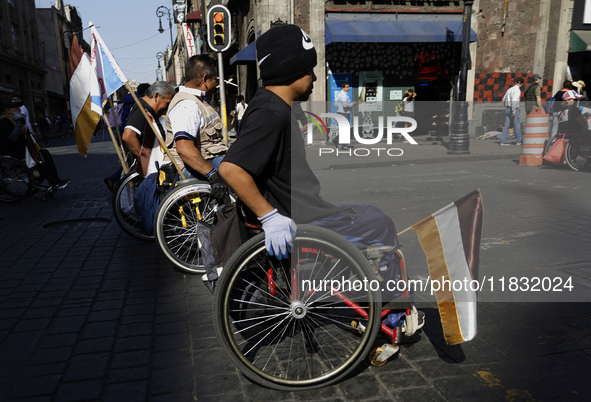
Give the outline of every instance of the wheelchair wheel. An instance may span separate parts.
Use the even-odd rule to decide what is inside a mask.
[[[546,155],[552,147],[558,138],[560,138],[558,134],[551,137],[551,138],[547,140],[544,148],[543,155]]]
[[[566,163],[575,171],[587,171],[591,169],[591,134],[579,134],[572,138],[568,143],[565,150]]]
[[[214,221],[217,202],[210,197],[211,188],[208,184],[195,179],[187,179],[178,183],[177,187],[171,190],[161,201],[155,216],[154,230],[157,243],[164,254],[175,264],[175,268],[184,273],[195,274],[204,274],[205,270],[202,262],[200,250],[201,245],[197,233],[197,223],[201,221],[211,225]]]
[[[116,220],[120,227],[129,235],[139,240],[146,241],[153,241],[155,236],[145,234],[142,229],[137,217],[134,206],[134,195],[136,190],[143,180],[143,178],[139,173],[131,171],[121,179],[115,190],[113,198],[113,212]]]
[[[23,200],[29,196],[33,188],[34,180],[33,176],[30,170],[24,162],[15,158],[4,156],[0,158],[0,202],[11,203],[17,203]]]
[[[353,370],[368,354],[378,333],[381,320],[381,295],[377,279],[367,260],[358,249],[340,235],[326,229],[308,225],[299,225],[290,260],[279,260],[269,256],[265,248],[264,233],[257,235],[240,247],[227,263],[215,289],[213,312],[215,329],[225,351],[245,376],[262,385],[279,390],[303,390],[321,387],[337,382]],[[361,320],[366,330],[356,330],[353,324]]]

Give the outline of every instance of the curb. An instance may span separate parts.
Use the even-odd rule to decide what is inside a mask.
[[[459,156],[448,158],[439,158],[423,159],[407,160],[398,162],[386,161],[382,161],[370,163],[334,164],[321,169],[323,170],[348,169],[393,166],[397,166],[421,164],[430,164],[454,162],[477,161],[513,159],[519,160],[521,154],[510,154],[508,155],[493,155],[471,156]]]

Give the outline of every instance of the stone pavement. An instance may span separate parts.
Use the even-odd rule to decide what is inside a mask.
[[[72,138],[52,140],[50,150],[63,177],[73,178],[71,186],[45,203],[38,194],[17,205],[0,205],[0,401],[357,401],[460,401],[590,400],[591,384],[588,380],[591,369],[591,313],[588,303],[479,303],[477,339],[451,347],[444,343],[436,305],[425,299],[418,300],[428,317],[424,330],[402,346],[401,353],[379,369],[363,363],[353,374],[338,384],[318,390],[302,392],[279,392],[255,385],[239,374],[221,351],[211,324],[212,297],[198,277],[178,273],[153,244],[136,241],[122,232],[112,216],[110,195],[101,179],[118,166],[109,138],[99,134],[91,145],[87,160],[77,154]],[[549,261],[582,266],[589,261],[587,222],[591,222],[588,201],[591,189],[588,174],[559,169],[517,166],[518,147],[500,147],[493,141],[471,141],[471,155],[448,155],[444,146],[425,141],[418,146],[395,144],[406,151],[391,170],[389,158],[373,166],[352,166],[343,171],[341,156],[326,161],[311,156],[320,145],[309,147],[310,160],[324,187],[326,199],[373,201],[394,217],[399,227],[406,227],[478,185],[485,195],[485,228],[480,271],[509,273],[519,265],[544,270]],[[383,189],[354,192],[345,184],[378,181],[391,183]],[[532,222],[527,212],[550,213],[549,219]],[[407,256],[417,253],[416,241],[404,239]],[[424,271],[424,256],[408,263]],[[486,163],[473,162],[475,155]],[[456,160],[454,164],[435,159]]]

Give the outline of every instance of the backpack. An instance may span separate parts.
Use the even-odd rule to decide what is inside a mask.
[[[544,108],[545,112],[548,114],[549,114],[553,113],[555,102],[555,97],[553,96],[549,99],[548,99]]]
[[[138,220],[144,233],[148,235],[153,235],[153,227],[155,215],[159,204],[160,198],[157,182],[158,173],[154,173],[147,176],[140,184],[134,196],[134,205]]]

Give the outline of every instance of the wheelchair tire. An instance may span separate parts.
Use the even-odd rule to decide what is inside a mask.
[[[215,288],[213,311],[214,327],[226,353],[244,375],[253,381],[269,388],[292,391],[314,389],[334,383],[348,375],[370,352],[381,323],[381,292],[363,287],[357,291],[355,281],[379,284],[367,260],[357,248],[343,237],[326,229],[308,225],[299,225],[290,260],[279,260],[269,256],[265,248],[264,233],[258,234],[240,247],[228,261]],[[337,279],[345,289],[347,281],[355,285],[339,293],[328,283]],[[357,331],[352,324],[363,321],[365,331]],[[358,305],[355,309],[346,303],[353,301]]]
[[[187,274],[204,274],[205,270],[201,259],[200,244],[197,234],[197,222],[201,221],[212,224],[215,217],[217,202],[210,198],[211,187],[206,183],[193,178],[178,182],[176,187],[168,192],[161,201],[155,216],[154,229],[156,240],[160,249],[175,266],[175,269]]]
[[[553,136],[546,141],[543,153],[543,155],[546,155],[554,144],[558,138],[560,138],[558,134]]]
[[[568,143],[565,150],[565,156],[567,164],[575,171],[587,171],[591,170],[591,134],[584,133],[586,134],[579,134],[573,137]]]
[[[20,202],[29,196],[33,190],[34,178],[31,171],[28,167],[25,162],[9,156],[2,156],[0,159],[0,202],[9,203],[16,203]]]
[[[115,189],[113,199],[113,212],[116,220],[120,227],[129,235],[136,239],[144,241],[154,241],[154,236],[145,234],[142,229],[137,217],[133,203],[133,197],[138,187],[144,178],[138,173],[134,171],[129,171],[118,183]]]

